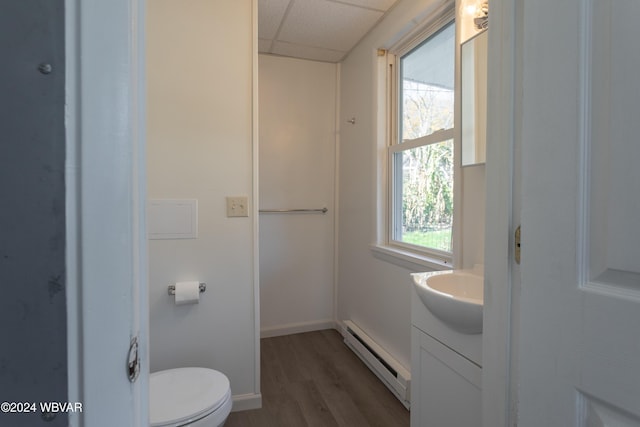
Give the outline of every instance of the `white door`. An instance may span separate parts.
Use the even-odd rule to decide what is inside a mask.
[[[147,259],[145,216],[144,91],[144,26],[144,1],[118,0],[102,1],[66,0],[67,114],[67,236],[68,294],[67,311],[69,335],[69,401],[82,403],[82,410],[69,414],[69,425],[92,427],[110,426],[136,427],[148,425],[148,358]],[[128,374],[129,349],[133,338],[137,338],[139,375],[132,381]],[[131,360],[136,358],[135,352],[131,352]]]
[[[522,243],[520,324],[518,338],[519,426],[640,426],[640,83],[638,79],[640,67],[640,2],[633,0],[539,0],[518,2],[520,15],[518,48],[521,54],[521,67],[516,73],[517,103],[522,154]]]

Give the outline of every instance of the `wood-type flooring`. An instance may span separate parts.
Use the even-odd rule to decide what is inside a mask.
[[[343,343],[342,336],[334,329],[261,339],[261,375],[262,409],[231,413],[224,427],[330,427],[334,426],[355,427],[409,427],[409,412],[349,348]]]

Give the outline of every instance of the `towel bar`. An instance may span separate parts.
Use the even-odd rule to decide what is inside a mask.
[[[329,210],[325,207],[321,208],[315,209],[261,209],[260,208],[259,213],[293,213],[314,212],[318,212],[325,213]]]

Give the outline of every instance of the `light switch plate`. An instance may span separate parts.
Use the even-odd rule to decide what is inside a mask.
[[[244,196],[238,196],[234,197],[226,197],[227,205],[227,217],[248,217],[248,197]]]

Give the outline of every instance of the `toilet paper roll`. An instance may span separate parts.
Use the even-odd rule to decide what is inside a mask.
[[[175,285],[175,302],[177,305],[190,304],[195,304],[199,302],[200,292],[199,285],[199,281],[186,281],[184,282],[177,282]]]

